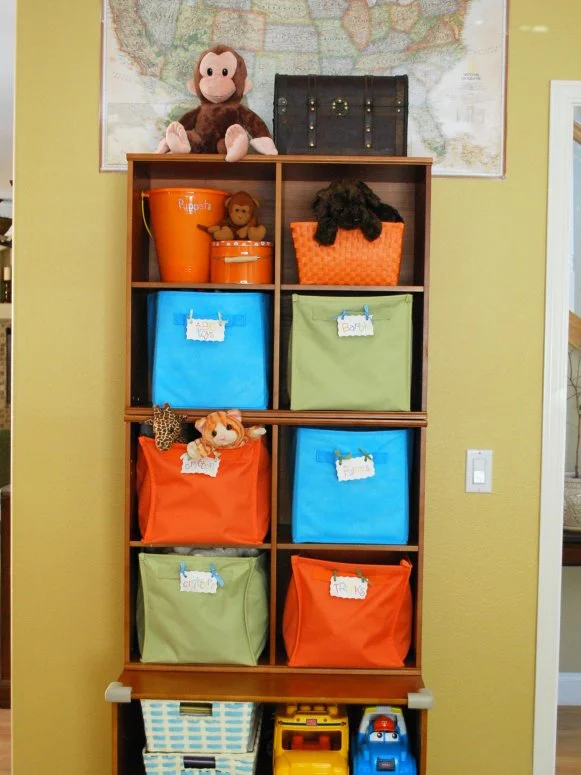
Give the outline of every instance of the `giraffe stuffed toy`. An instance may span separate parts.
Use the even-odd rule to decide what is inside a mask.
[[[161,451],[167,451],[175,442],[185,442],[183,426],[186,416],[178,413],[171,409],[167,402],[162,406],[153,406],[153,419],[147,423],[152,425],[156,446]]]

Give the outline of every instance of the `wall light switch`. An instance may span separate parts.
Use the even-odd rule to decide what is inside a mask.
[[[467,450],[466,461],[466,492],[489,493],[492,491],[492,458],[493,454],[492,450]]]

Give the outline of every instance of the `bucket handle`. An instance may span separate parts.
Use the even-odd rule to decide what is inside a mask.
[[[152,241],[154,238],[146,219],[144,201],[149,196],[149,192],[141,192],[141,204],[142,216],[145,227]]]
[[[253,256],[226,256],[224,259],[225,264],[242,263],[247,263],[254,262],[258,261],[259,257],[255,255]]]

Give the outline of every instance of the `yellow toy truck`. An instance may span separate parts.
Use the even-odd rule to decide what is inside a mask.
[[[340,705],[308,704],[299,704],[278,706],[275,718],[273,754],[273,775],[349,775],[349,730],[348,719],[345,708]]]

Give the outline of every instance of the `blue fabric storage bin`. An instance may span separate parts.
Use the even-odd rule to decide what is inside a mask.
[[[361,430],[332,430],[321,428],[298,428],[296,432],[295,462],[292,513],[292,538],[294,542],[383,544],[404,544],[408,542],[409,526],[409,464],[411,436],[408,430],[365,431]],[[342,455],[361,456],[361,449],[373,456],[376,476],[353,481],[338,481],[335,449]]]
[[[152,403],[159,405],[169,403],[172,407],[220,409],[234,408],[245,409],[268,409],[270,397],[271,347],[271,300],[269,294],[254,292],[215,292],[161,291],[157,293],[153,317],[154,347],[152,378]],[[220,316],[226,322],[224,342],[193,341],[186,339],[187,320],[191,309],[195,318],[218,320]]]

